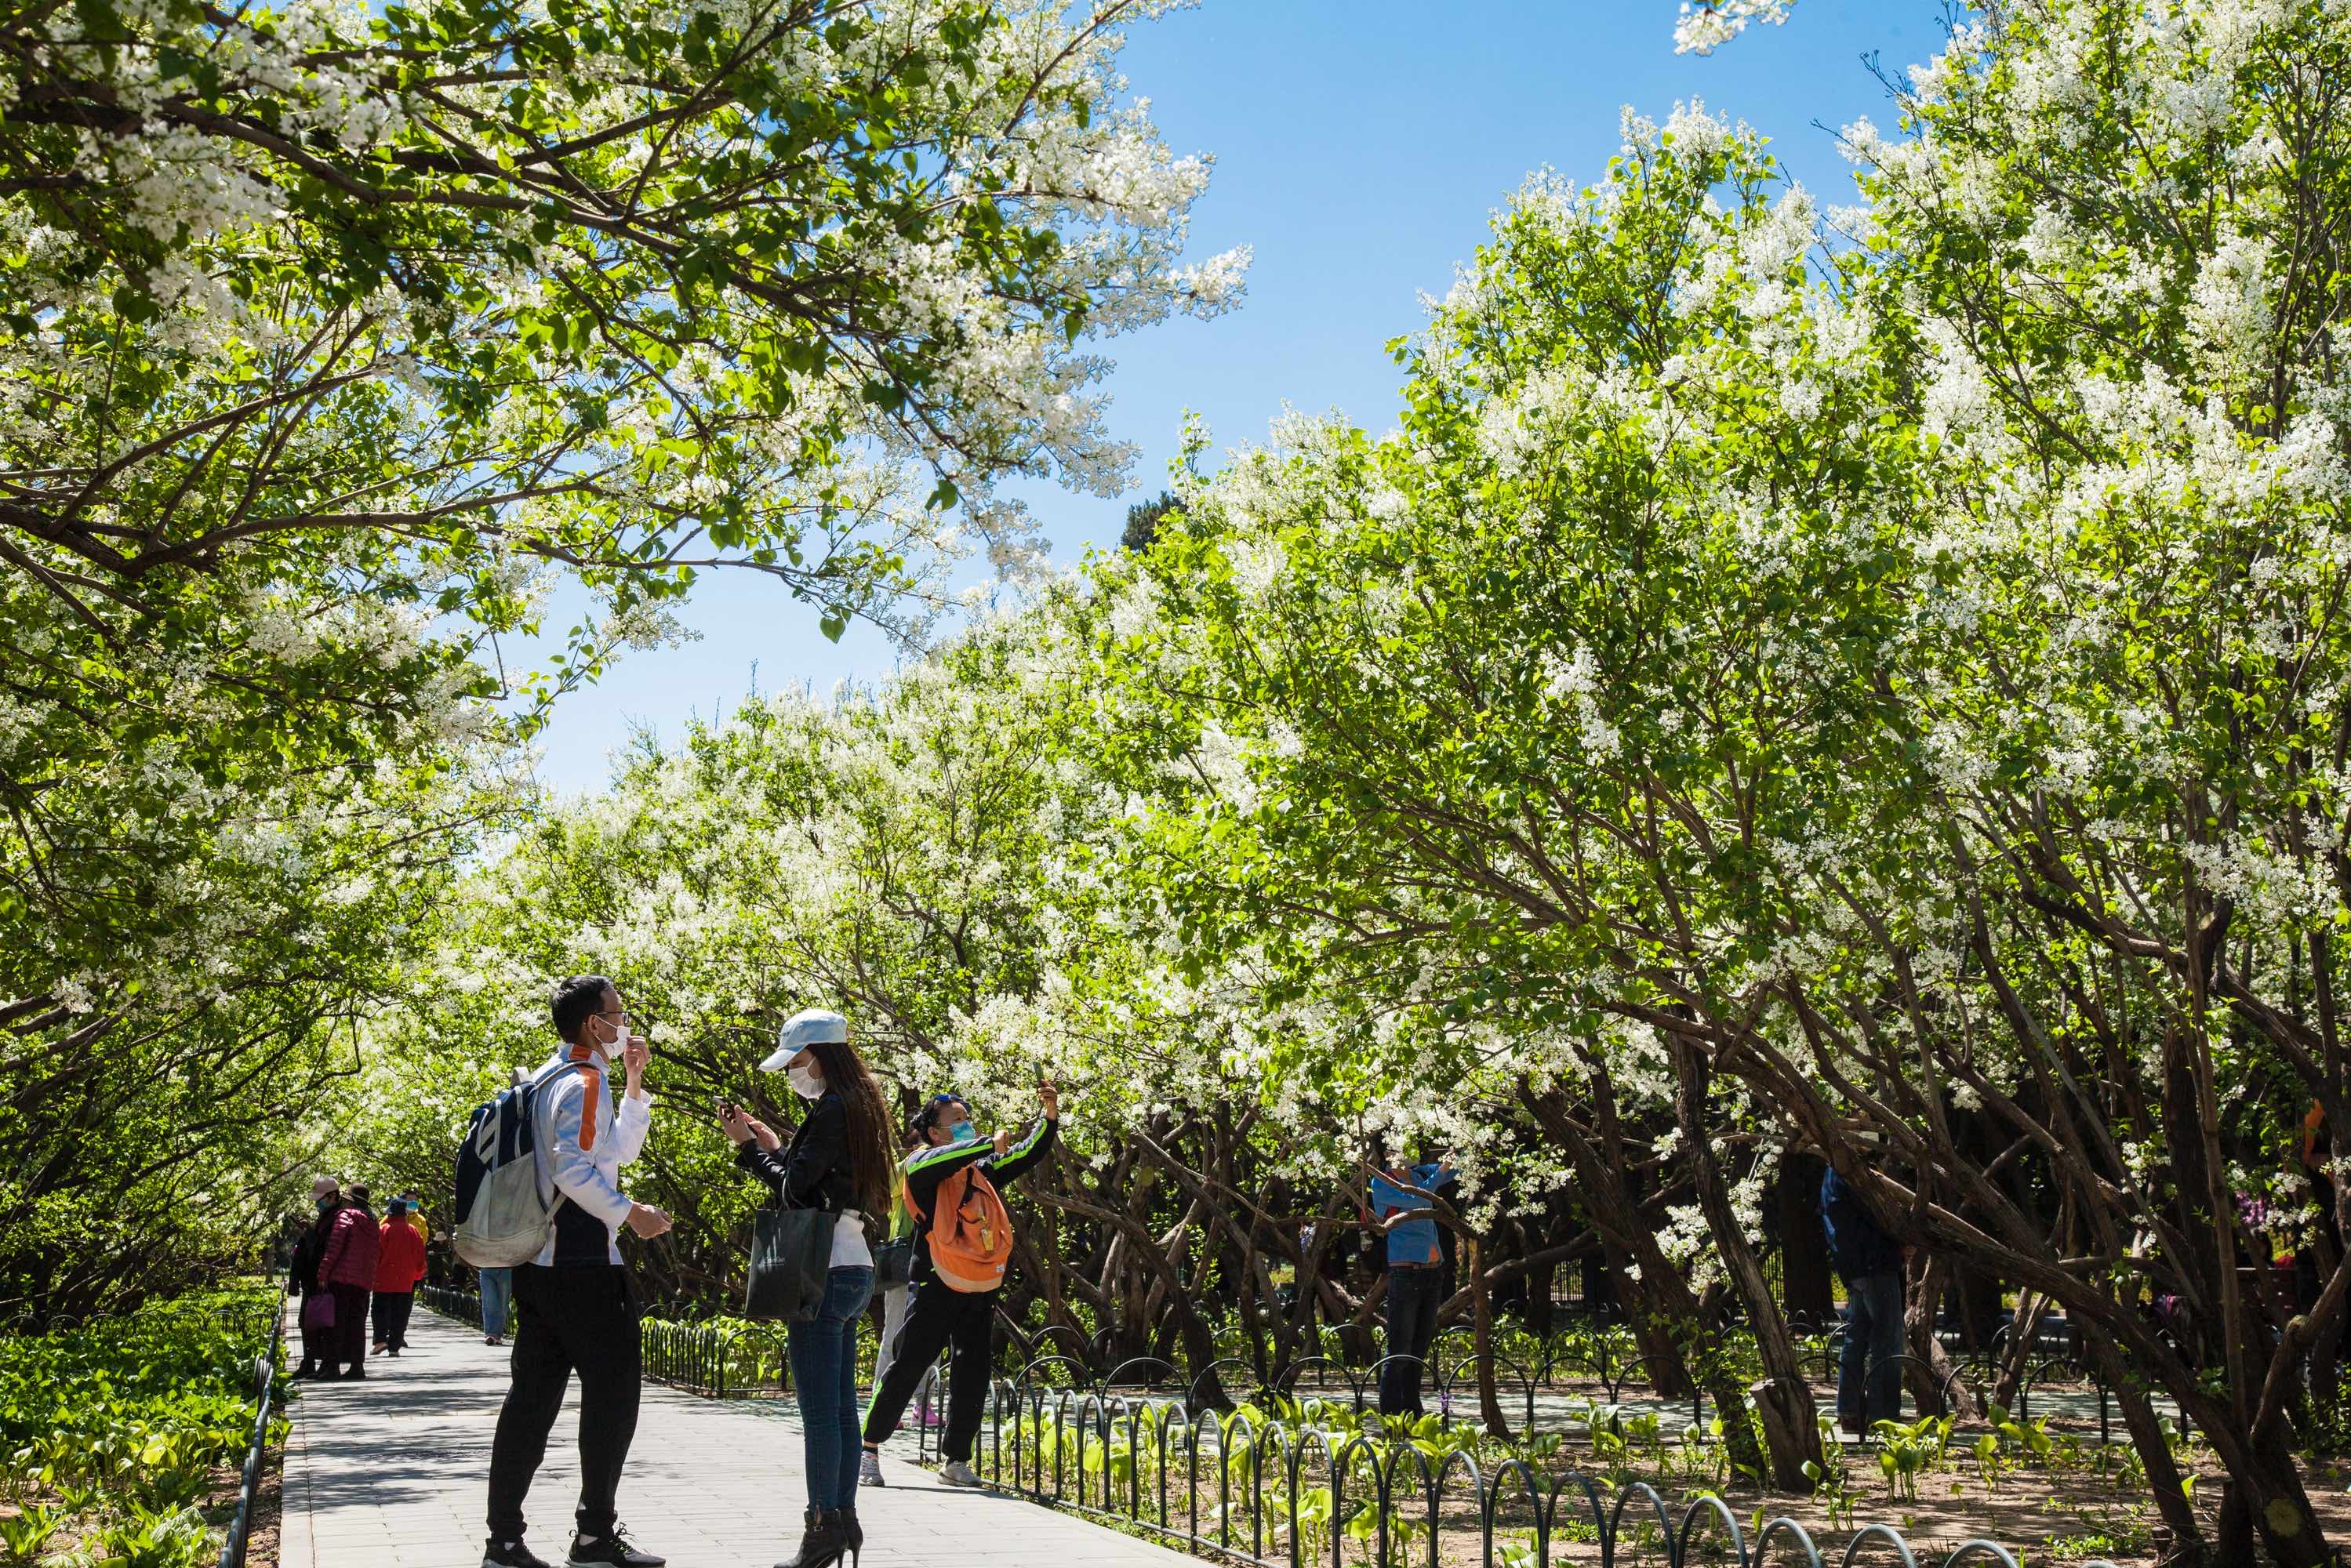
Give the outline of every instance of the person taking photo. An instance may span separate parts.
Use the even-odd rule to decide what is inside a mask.
[[[1017,1179],[1047,1155],[1057,1136],[1059,1094],[1050,1082],[1040,1081],[1040,1119],[1017,1142],[1008,1131],[981,1139],[965,1101],[953,1092],[935,1095],[917,1116],[914,1129],[925,1142],[901,1167],[916,1239],[910,1271],[911,1303],[895,1354],[865,1416],[862,1465],[869,1484],[882,1484],[877,1449],[895,1430],[918,1382],[943,1351],[952,1347],[941,1478],[947,1486],[979,1487],[982,1483],[968,1463],[981,1420],[989,1377],[992,1317],[1010,1248],[1008,1224],[996,1186]]]
[[[1446,1259],[1434,1210],[1454,1173],[1441,1158],[1414,1166],[1390,1165],[1372,1174],[1364,1210],[1365,1221],[1384,1234],[1386,1256],[1385,1352],[1379,1368],[1379,1411],[1382,1416],[1423,1416],[1422,1379],[1434,1342],[1437,1312],[1445,1297]]]
[[[787,1147],[768,1127],[730,1103],[720,1104],[721,1129],[736,1145],[737,1166],[768,1186],[781,1206],[815,1208],[835,1215],[827,1289],[812,1322],[789,1323],[787,1333],[792,1386],[801,1417],[809,1496],[799,1553],[778,1568],[826,1568],[861,1551],[864,1537],[854,1510],[858,1482],[857,1324],[872,1293],[875,1270],[863,1221],[887,1208],[893,1168],[889,1117],[880,1088],[849,1041],[847,1020],[839,1013],[811,1009],[784,1024],[776,1051],[761,1063],[762,1071],[785,1072],[794,1092],[810,1103]]]

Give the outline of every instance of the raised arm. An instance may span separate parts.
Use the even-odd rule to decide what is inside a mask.
[[[1040,1118],[1029,1131],[1001,1155],[988,1155],[987,1168],[991,1179],[1000,1185],[1017,1180],[1049,1153],[1057,1138],[1058,1118],[1050,1114]]]
[[[826,1176],[847,1163],[847,1113],[845,1104],[837,1093],[827,1093],[811,1106],[804,1132],[782,1155],[761,1148],[755,1140],[737,1145],[737,1166],[758,1178],[790,1205],[805,1205],[817,1192]]]
[[[993,1154],[993,1145],[985,1140],[971,1143],[928,1147],[918,1151],[904,1164],[905,1184],[916,1207],[926,1217],[930,1215],[938,1186],[946,1176],[982,1161]]]

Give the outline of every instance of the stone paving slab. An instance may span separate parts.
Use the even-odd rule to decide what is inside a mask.
[[[477,1333],[420,1311],[402,1357],[372,1359],[364,1382],[300,1385],[286,1452],[280,1568],[470,1568],[480,1562],[490,1437],[507,1380],[507,1351],[484,1345]],[[805,1498],[800,1436],[788,1398],[718,1403],[648,1383],[619,1506],[632,1537],[678,1568],[739,1568],[774,1563],[796,1548]],[[912,1463],[913,1434],[902,1433],[885,1451],[886,1488],[861,1492],[858,1508],[869,1539],[862,1560],[875,1568],[904,1568],[952,1560],[961,1568],[1161,1568],[1198,1560],[1014,1497],[946,1489]],[[578,1487],[576,1392],[559,1418],[528,1506],[535,1550],[560,1563]]]

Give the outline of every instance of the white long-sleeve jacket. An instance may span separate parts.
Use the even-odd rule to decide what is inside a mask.
[[[590,1045],[563,1047],[540,1068],[542,1073],[568,1061],[573,1068],[548,1078],[536,1100],[535,1157],[542,1197],[552,1205],[559,1195],[604,1224],[609,1263],[621,1263],[616,1235],[633,1206],[618,1183],[619,1168],[638,1157],[649,1129],[651,1096],[622,1099],[616,1114],[609,1081],[610,1062],[603,1052]],[[553,1228],[536,1262],[551,1266],[557,1251],[557,1231]]]

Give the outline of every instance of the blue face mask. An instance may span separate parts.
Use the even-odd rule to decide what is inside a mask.
[[[953,1124],[950,1130],[950,1144],[959,1145],[975,1141],[977,1136],[977,1129],[971,1122],[967,1120]]]

